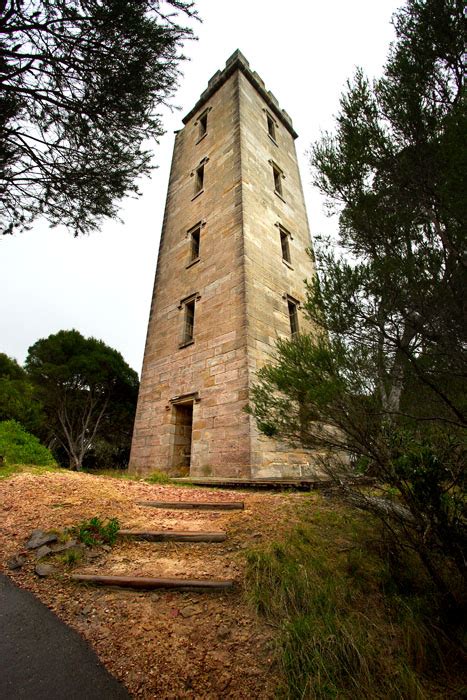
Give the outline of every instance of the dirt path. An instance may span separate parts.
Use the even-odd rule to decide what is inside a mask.
[[[28,563],[19,571],[4,571],[20,586],[32,591],[91,644],[107,668],[126,685],[135,698],[273,698],[277,681],[273,657],[273,630],[260,621],[246,602],[243,592],[244,548],[274,536],[279,528],[289,525],[299,495],[249,494],[164,486],[70,473],[54,473],[41,476],[22,474],[0,482],[0,530],[1,566],[11,556],[24,548],[25,542],[34,528],[62,528],[94,516],[118,518],[122,528],[207,530],[224,530],[229,534],[225,542],[205,544],[175,543],[120,542],[111,551],[71,569],[62,568],[53,578],[39,579],[34,572],[34,555],[29,555]],[[129,574],[153,576],[235,579],[234,593],[186,593],[174,591],[138,592],[128,590],[91,588],[74,583],[69,579],[70,573]],[[137,500],[229,500],[245,500],[245,511],[176,511],[153,509],[136,505]]]

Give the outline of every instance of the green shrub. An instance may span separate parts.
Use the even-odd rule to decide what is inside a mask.
[[[0,422],[0,454],[7,464],[25,464],[43,466],[54,466],[56,463],[50,451],[34,436],[29,433],[17,422],[13,420]]]
[[[120,526],[119,521],[115,518],[109,519],[106,523],[98,517],[94,517],[83,521],[69,530],[79,541],[88,546],[111,545],[115,543]]]

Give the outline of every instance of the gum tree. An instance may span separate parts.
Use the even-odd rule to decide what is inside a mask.
[[[80,470],[85,456],[97,440],[108,437],[110,425],[114,431],[123,429],[130,439],[132,430],[138,390],[138,378],[136,372],[129,367],[119,352],[109,347],[102,341],[92,338],[85,338],[76,330],[59,332],[37,342],[29,348],[25,367],[44,408],[51,437],[58,443],[68,456],[70,470]],[[123,414],[125,416],[126,428],[121,426]]]

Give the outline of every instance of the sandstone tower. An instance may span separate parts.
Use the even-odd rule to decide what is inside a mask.
[[[290,118],[240,52],[236,51],[212,78],[194,107],[183,120],[184,126],[176,135],[150,315],[129,470],[143,474],[158,469],[175,474],[249,478],[314,475],[312,455],[291,449],[258,434],[254,420],[244,412],[257,368],[269,360],[277,339],[306,328],[300,306],[305,294],[304,279],[314,276],[313,264],[305,251],[311,244],[294,142],[296,135]]]

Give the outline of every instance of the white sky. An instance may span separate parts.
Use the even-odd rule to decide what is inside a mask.
[[[182,65],[183,77],[173,102],[182,110],[163,114],[166,133],[155,150],[155,163],[159,166],[150,179],[141,182],[142,198],[122,202],[121,217],[124,222],[106,221],[99,232],[76,240],[63,228],[50,229],[46,222],[38,222],[28,233],[0,239],[2,293],[0,297],[0,350],[24,363],[29,345],[62,329],[76,328],[84,335],[99,338],[120,351],[131,366],[140,373],[173,145],[173,131],[182,127],[181,119],[192,107],[214,73],[223,68],[228,58],[238,47],[291,117],[299,137],[296,143],[312,235],[336,230],[337,221],[325,217],[320,196],[310,185],[311,178],[305,152],[323,129],[332,130],[339,97],[346,82],[358,64],[371,77],[378,76],[385,61],[389,44],[394,37],[390,17],[403,0],[335,0],[324,3],[319,0],[197,0],[196,5],[204,24],[193,23],[199,40],[185,45],[185,53],[191,60]]]

